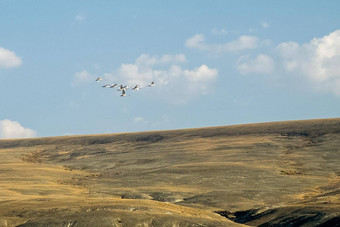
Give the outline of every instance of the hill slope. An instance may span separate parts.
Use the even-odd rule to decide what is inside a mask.
[[[266,123],[181,130],[150,132],[24,139],[12,140],[0,140],[0,226],[43,226],[48,223],[53,226],[233,226],[270,224],[291,225],[316,225],[339,224],[340,217],[340,118],[330,119]]]

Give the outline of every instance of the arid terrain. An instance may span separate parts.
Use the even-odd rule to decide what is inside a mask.
[[[0,140],[0,226],[247,226],[269,225],[286,226],[340,226],[340,118],[331,119],[279,122],[167,131],[40,138],[4,140]]]

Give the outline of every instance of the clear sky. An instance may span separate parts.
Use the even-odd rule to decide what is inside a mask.
[[[0,138],[37,137],[176,129],[275,121],[340,117],[340,2],[336,0],[263,1],[243,0],[226,1],[180,0],[162,1],[70,0],[0,0]],[[116,88],[102,88],[102,85],[114,83],[132,86],[140,83],[143,87],[139,91],[127,90],[124,98]],[[94,81],[99,75],[104,79],[98,83]],[[152,87],[146,85],[155,80],[156,86]]]

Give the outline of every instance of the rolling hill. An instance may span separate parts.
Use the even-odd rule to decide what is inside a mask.
[[[277,122],[178,130],[112,134],[0,140],[0,226],[244,226],[248,225],[309,226],[340,226],[340,118],[329,119]]]

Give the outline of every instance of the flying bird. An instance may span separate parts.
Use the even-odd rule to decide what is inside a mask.
[[[138,90],[142,87],[140,85],[136,85],[133,89],[132,87],[132,90]]]
[[[128,86],[126,86],[120,85],[118,91],[120,91],[128,89]]]
[[[154,80],[153,82],[152,80],[151,84],[147,85],[150,87],[156,86],[155,85]]]
[[[122,92],[121,97],[127,96],[126,95],[126,90],[124,89],[122,89]]]
[[[104,88],[113,88],[118,87],[118,91],[120,91],[122,92],[120,96],[122,97],[127,96],[126,91],[130,88],[126,85],[120,84],[122,85],[119,85],[119,87],[117,83],[113,84],[113,83],[111,84],[106,84],[101,87]],[[143,87],[139,84],[135,85],[135,86],[130,89],[132,90],[138,90],[142,88]],[[151,83],[146,86],[152,87],[156,85],[154,81],[151,82]],[[94,81],[98,82],[102,80],[102,77],[98,76],[98,78]]]

